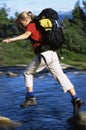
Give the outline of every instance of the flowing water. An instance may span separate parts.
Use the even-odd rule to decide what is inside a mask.
[[[54,80],[50,73],[45,73],[36,75],[34,79],[34,92],[37,99],[38,103],[36,106],[32,106],[28,108],[23,108],[25,109],[20,108],[20,105],[24,100],[26,92],[26,88],[25,88],[23,75],[22,71],[18,70],[20,71],[17,70],[19,74],[19,76],[17,77],[10,77],[5,74],[1,75],[0,76],[0,116],[4,116],[9,118],[16,122],[20,122],[23,124],[19,127],[14,129],[19,130],[63,130],[73,130],[72,126],[68,123],[67,119],[72,116],[72,110],[73,108],[71,102],[71,98],[69,94],[63,92],[61,87],[59,83]],[[85,101],[86,99],[86,73],[85,71],[73,70],[65,70],[65,74],[66,73],[68,77],[74,85],[78,95]],[[86,103],[85,103],[81,110],[86,110]],[[13,67],[12,70],[14,71]]]

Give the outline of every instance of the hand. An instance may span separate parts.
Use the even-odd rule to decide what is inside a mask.
[[[9,43],[15,40],[11,39],[13,38],[9,38],[4,40],[1,42]]]

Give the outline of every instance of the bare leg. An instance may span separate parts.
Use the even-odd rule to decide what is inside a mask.
[[[27,92],[33,92],[33,88],[31,87],[27,87]]]
[[[71,94],[69,95],[73,96],[76,95],[75,89],[73,88],[67,91]]]

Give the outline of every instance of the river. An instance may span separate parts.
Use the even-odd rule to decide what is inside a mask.
[[[38,103],[36,106],[32,106],[24,109],[20,108],[20,105],[24,100],[26,92],[26,89],[24,84],[23,73],[22,74],[23,71],[18,70],[16,71],[20,74],[16,77],[9,77],[8,75],[4,74],[0,75],[0,116],[4,116],[9,118],[16,122],[20,122],[23,124],[19,127],[15,129],[18,130],[62,130],[73,130],[73,127],[68,123],[67,119],[72,116],[72,105],[70,101],[71,99],[70,95],[68,93],[64,93],[59,83],[54,80],[51,74],[46,72],[42,74],[35,75],[34,82],[34,92],[37,99]],[[71,69],[67,70],[64,70],[68,77],[74,85],[78,95],[85,101],[86,99],[86,71],[82,71],[75,69]],[[81,110],[83,111],[86,110],[86,103],[84,103],[84,105]],[[13,72],[15,69],[12,68]]]

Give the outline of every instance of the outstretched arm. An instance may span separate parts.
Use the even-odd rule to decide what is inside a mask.
[[[8,43],[19,40],[23,40],[29,38],[31,34],[31,32],[29,31],[26,32],[16,37],[12,38],[4,39],[2,42]]]

